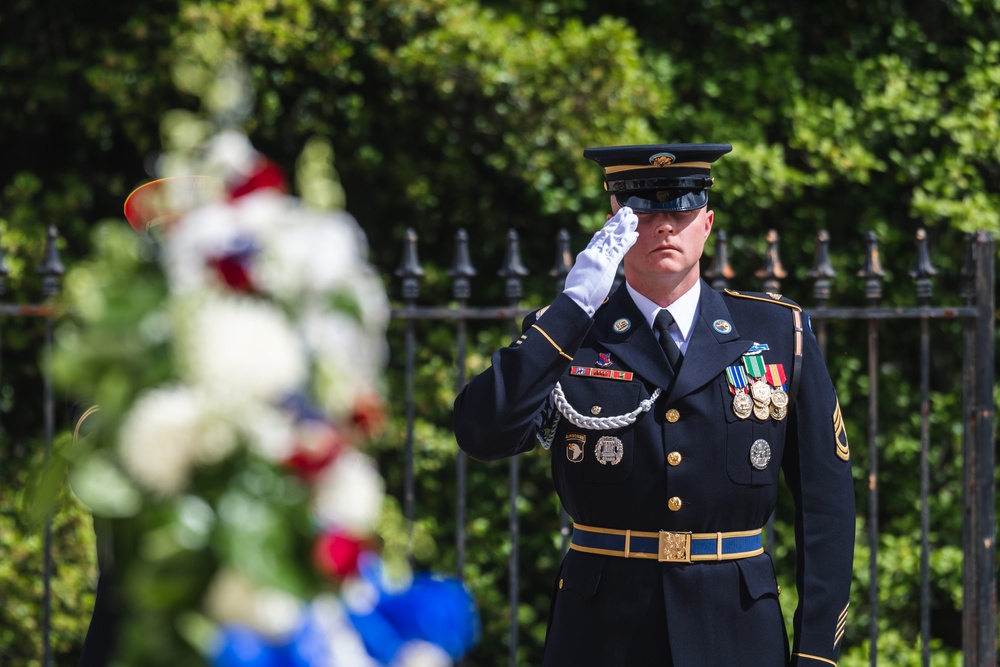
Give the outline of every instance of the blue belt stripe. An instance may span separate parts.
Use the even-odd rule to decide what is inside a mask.
[[[577,528],[573,531],[572,542],[578,546],[582,547],[625,552],[625,536],[593,532]],[[726,537],[722,537],[722,554],[726,555],[756,551],[762,548],[762,535],[758,533],[753,535]],[[717,554],[717,536],[701,538],[692,538],[691,543],[691,556],[713,556]],[[657,554],[659,550],[659,537],[646,537],[631,535],[630,552],[637,553]]]

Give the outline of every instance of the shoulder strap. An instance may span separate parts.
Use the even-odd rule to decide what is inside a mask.
[[[788,391],[789,399],[789,407],[795,403],[800,379],[800,372],[802,364],[803,333],[802,320],[802,313],[800,309],[793,309],[793,332],[794,337],[793,346],[793,363],[791,371],[792,376]]]

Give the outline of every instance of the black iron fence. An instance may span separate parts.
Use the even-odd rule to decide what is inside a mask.
[[[991,236],[983,231],[966,236],[959,305],[932,306],[932,287],[936,272],[931,263],[926,234],[918,232],[911,276],[916,293],[916,306],[883,307],[883,274],[875,234],[866,235],[866,252],[857,275],[864,283],[865,306],[845,307],[831,305],[831,283],[835,275],[829,259],[829,236],[819,233],[811,276],[813,304],[806,304],[822,350],[826,350],[829,327],[839,323],[858,322],[867,332],[864,354],[869,389],[866,439],[868,493],[865,519],[869,557],[868,582],[870,663],[877,665],[880,599],[878,590],[880,443],[887,425],[880,422],[880,395],[882,327],[889,321],[911,322],[918,332],[919,358],[904,361],[919,368],[920,570],[920,632],[923,666],[930,662],[932,520],[930,515],[932,322],[946,320],[961,323],[962,497],[962,645],[964,665],[980,667],[996,665],[995,445],[994,440],[995,248]],[[453,286],[448,306],[420,305],[420,288],[424,273],[418,258],[418,237],[411,229],[407,235],[397,274],[402,294],[392,313],[402,334],[401,354],[404,373],[405,468],[402,495],[405,516],[412,521],[418,518],[415,439],[416,408],[415,383],[419,324],[437,323],[454,329],[455,391],[466,383],[471,323],[491,323],[515,338],[520,332],[520,317],[541,304],[523,304],[523,282],[530,274],[521,261],[517,233],[509,231],[505,256],[496,273],[504,282],[506,304],[489,307],[470,307],[471,281],[477,272],[470,259],[469,240],[464,230],[456,233],[453,264],[448,271]],[[508,462],[509,539],[507,602],[510,610],[509,664],[516,667],[519,641],[518,602],[522,594],[519,547],[521,534],[517,504],[521,486],[519,461],[516,457]],[[49,229],[44,259],[38,269],[43,279],[43,304],[0,304],[0,335],[5,317],[39,317],[45,319],[42,359],[50,357],[55,311],[47,302],[57,293],[63,269],[56,248],[56,230]],[[467,482],[470,464],[459,452],[456,465],[455,548],[458,573],[464,573],[467,553]],[[41,653],[44,667],[52,665],[51,620],[52,534],[47,527],[44,545]],[[762,291],[779,291],[787,274],[779,258],[777,234],[771,233],[756,281]],[[724,232],[717,232],[713,260],[703,274],[715,289],[724,289],[735,275],[728,262],[728,242]],[[558,292],[572,264],[569,235],[562,231],[556,239],[556,263],[548,274]],[[45,447],[51,447],[56,421],[51,380],[46,370],[43,394]],[[0,298],[8,272],[0,243]],[[565,550],[570,529],[563,517],[562,546]]]
[[[831,306],[831,284],[835,274],[829,258],[829,234],[820,231],[810,277],[813,282],[813,304],[807,306],[821,350],[826,353],[829,324],[840,322],[863,322],[867,332],[865,351],[857,356],[866,360],[868,395],[866,444],[868,493],[865,522],[867,530],[870,664],[879,663],[879,480],[880,443],[886,425],[880,423],[881,328],[888,321],[911,322],[919,331],[919,357],[894,361],[919,368],[920,661],[924,667],[931,663],[931,528],[930,505],[931,437],[931,321],[948,320],[961,322],[962,430],[962,646],[964,665],[981,667],[997,665],[994,408],[995,252],[992,237],[983,231],[965,236],[966,254],[960,275],[962,304],[932,306],[933,280],[937,272],[931,262],[926,232],[918,231],[911,273],[917,304],[910,307],[883,307],[883,272],[875,233],[865,235],[866,251],[856,276],[863,281],[866,306],[850,307]],[[454,328],[456,391],[467,381],[468,324],[480,320],[509,328],[511,341],[520,333],[519,319],[541,304],[522,305],[523,281],[530,273],[522,263],[517,232],[509,231],[504,259],[495,274],[504,280],[507,304],[493,307],[469,307],[470,282],[477,272],[470,260],[468,236],[463,229],[456,233],[453,263],[448,273],[452,281],[452,305],[448,307],[420,305],[420,286],[425,273],[418,259],[418,236],[412,229],[407,232],[400,264],[395,274],[399,281],[401,301],[393,311],[393,319],[405,321],[406,435],[405,513],[408,519],[416,520],[415,509],[413,381],[417,323],[437,320]],[[510,549],[508,561],[509,665],[516,667],[519,641],[518,605],[521,593],[519,551],[520,531],[517,501],[521,482],[518,458],[509,460],[508,478]],[[768,234],[763,263],[755,275],[760,291],[779,292],[787,275],[779,255],[777,233]],[[460,575],[464,570],[468,461],[459,452],[456,486],[457,563]],[[703,274],[715,289],[724,290],[735,275],[728,259],[728,241],[724,232],[718,232],[713,261]],[[560,232],[556,241],[556,263],[549,272],[558,293],[573,262],[567,232]],[[566,548],[570,528],[563,516],[562,547]],[[768,544],[774,544],[773,521],[768,531]]]
[[[42,261],[36,270],[40,277],[42,298],[39,303],[12,303],[0,302],[0,334],[3,334],[3,321],[8,318],[41,318],[44,323],[40,349],[43,368],[42,376],[43,382],[41,396],[44,446],[46,457],[51,453],[56,423],[55,401],[51,374],[48,364],[52,352],[55,321],[58,315],[57,309],[50,303],[59,290],[60,279],[64,272],[57,248],[58,233],[55,227],[48,227]],[[41,629],[40,642],[42,665],[46,667],[52,665],[52,618],[53,542],[52,523],[50,519],[44,523],[42,569],[39,574],[42,582],[41,618],[38,625]],[[10,272],[7,264],[2,242],[0,242],[0,299],[5,296]],[[4,460],[11,452],[0,452],[0,463]],[[0,667],[4,663],[2,647],[0,647]],[[0,364],[0,378],[5,370]],[[2,592],[4,582],[0,582],[0,592]]]

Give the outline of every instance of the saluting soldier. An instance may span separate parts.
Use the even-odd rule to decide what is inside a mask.
[[[594,147],[583,154],[604,168],[612,214],[569,271],[564,292],[548,306],[526,317],[520,338],[493,355],[491,367],[470,381],[454,402],[454,428],[459,446],[474,459],[492,460],[529,451],[538,443],[550,450],[553,482],[574,527],[571,544],[556,577],[543,666],[810,667],[836,664],[847,621],[855,529],[855,509],[848,444],[834,388],[802,308],[778,294],[712,290],[700,277],[699,261],[715,220],[707,204],[712,162],[733,149],[728,143]],[[773,562],[762,546],[762,529],[775,508],[780,470],[794,499],[798,599],[791,648],[785,631]],[[625,283],[608,297],[618,266],[624,260]]]

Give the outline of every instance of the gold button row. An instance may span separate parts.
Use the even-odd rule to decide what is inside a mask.
[[[668,454],[667,459],[668,464],[672,466],[677,466],[682,462],[683,458],[681,454],[677,451],[673,451]],[[675,496],[670,498],[667,503],[668,507],[671,511],[678,511],[683,507],[683,502],[680,498]],[[665,416],[668,423],[676,423],[680,418],[680,413],[676,408],[672,408],[666,411]]]

